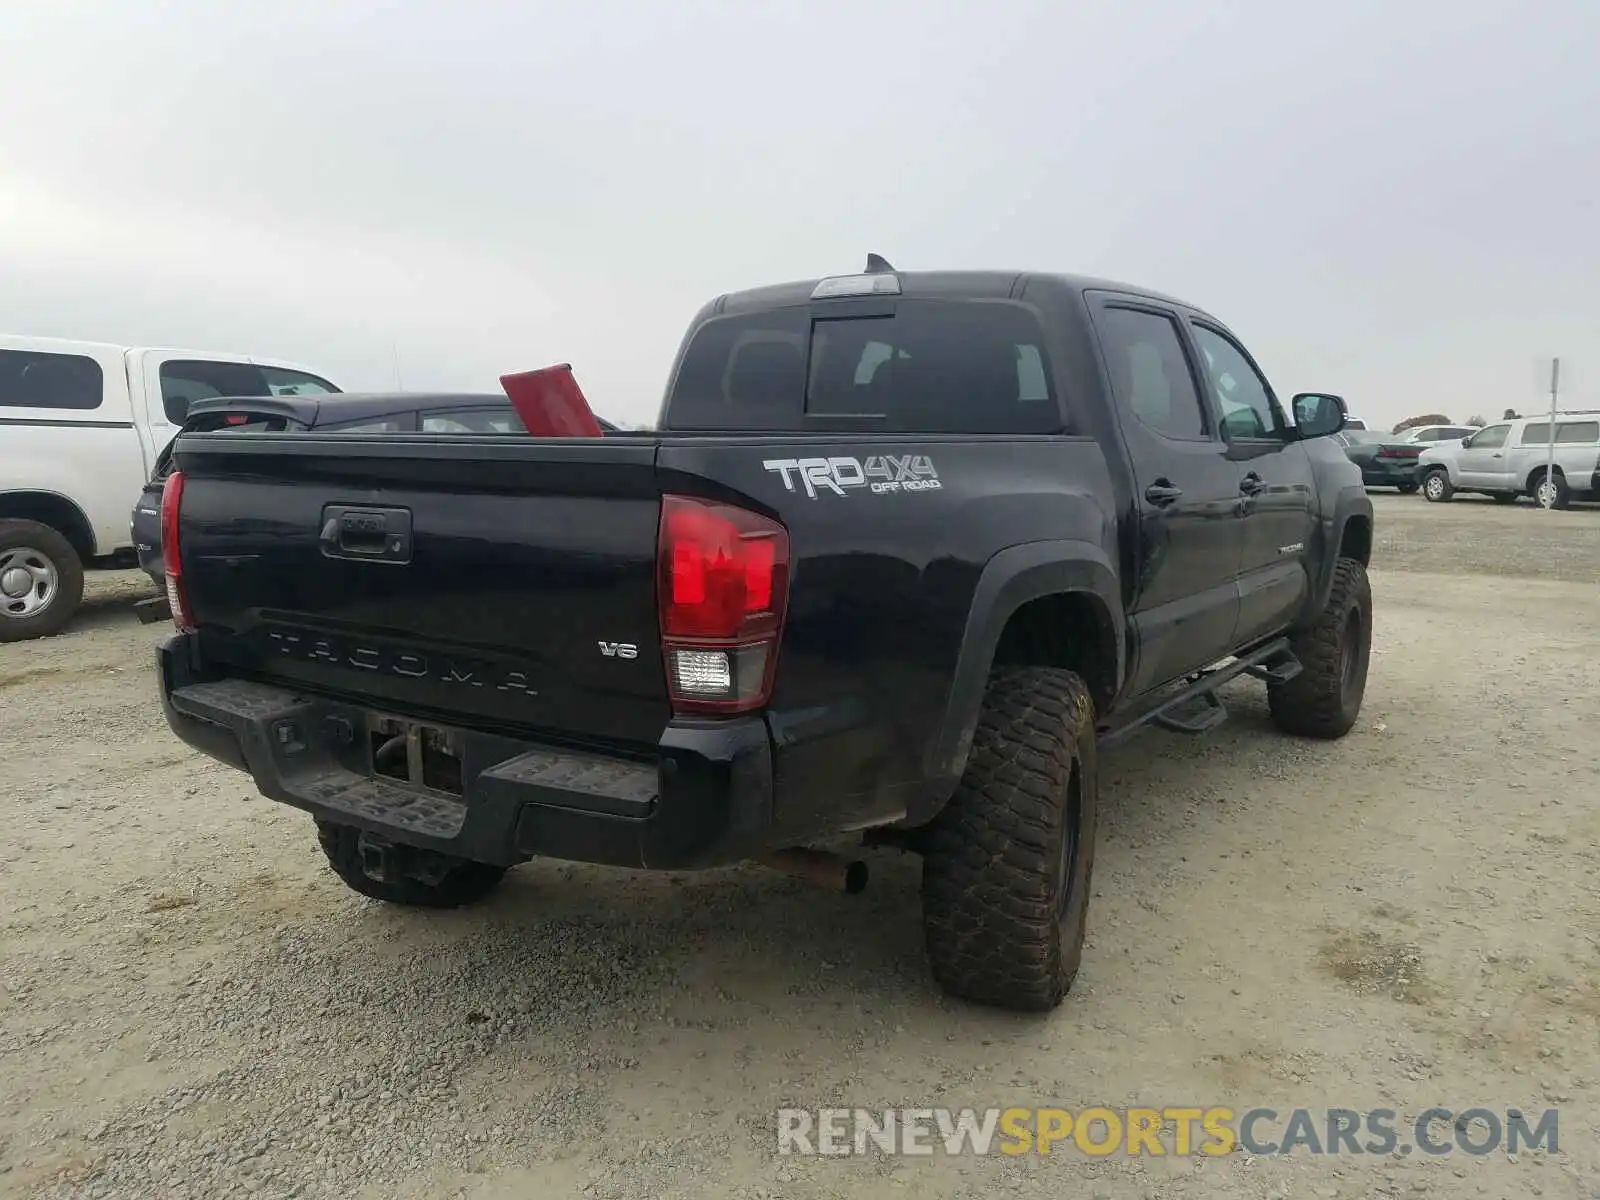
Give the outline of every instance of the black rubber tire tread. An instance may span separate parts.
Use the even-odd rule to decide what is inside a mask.
[[[1039,1012],[1057,1008],[1070,988],[1081,964],[1094,851],[1097,805],[1094,705],[1085,683],[1075,674],[1057,668],[1001,668],[992,674],[964,775],[950,801],[925,833],[922,886],[925,944],[934,977],[944,991],[962,999],[1013,1010]],[[1067,879],[1060,879],[1061,840],[1069,820],[1075,820],[1076,848]],[[1076,815],[1069,800],[1075,775],[1077,786]],[[1069,891],[1065,913],[1058,908],[1063,887]]]
[[[1336,562],[1334,583],[1328,602],[1314,624],[1291,640],[1291,646],[1303,669],[1290,682],[1268,687],[1269,710],[1274,723],[1284,732],[1305,737],[1334,740],[1347,734],[1358,719],[1370,662],[1372,600],[1370,582],[1364,566],[1357,559],[1340,557]],[[1364,660],[1353,694],[1346,694],[1342,667],[1341,642],[1347,626],[1346,617],[1353,605],[1360,608]]]
[[[350,888],[370,898],[404,906],[449,909],[475,904],[493,892],[505,875],[507,868],[465,860],[436,885],[409,878],[379,882],[368,877],[362,869],[358,849],[360,832],[355,827],[317,820],[318,841],[331,867]]]
[[[1491,494],[1493,501],[1498,504],[1507,505],[1515,503],[1518,497],[1516,493],[1506,492],[1496,492]]]
[[[1455,490],[1449,480],[1447,471],[1443,468],[1434,468],[1425,473],[1420,481],[1424,498],[1432,502],[1445,503],[1450,502],[1453,498]],[[1442,486],[1442,492],[1436,500],[1428,494],[1427,482],[1430,476],[1438,476]]]
[[[43,612],[23,620],[0,616],[0,642],[15,642],[50,636],[60,631],[75,615],[81,604],[84,585],[84,569],[81,559],[66,537],[53,527],[32,520],[0,519],[0,550],[24,546],[38,550],[53,561],[58,574],[59,590],[55,598]]]
[[[1562,471],[1558,468],[1553,479],[1555,491],[1551,508],[1558,510],[1565,510],[1570,507],[1571,493],[1569,486]],[[1543,481],[1545,473],[1542,467],[1534,477],[1530,490],[1537,506],[1538,502],[1537,489]]]
[[[1420,484],[1416,483],[1405,484],[1397,485],[1397,491],[1403,495],[1410,495],[1415,494],[1419,490]]]

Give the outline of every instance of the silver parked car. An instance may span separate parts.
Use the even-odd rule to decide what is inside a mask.
[[[1425,425],[1410,427],[1397,436],[1404,442],[1429,444],[1448,441],[1458,441],[1475,433],[1481,427],[1474,425]]]
[[[1455,492],[1485,493],[1501,503],[1511,503],[1520,495],[1531,495],[1542,507],[1565,508],[1572,499],[1600,499],[1600,410],[1558,413],[1554,433],[1554,468],[1551,479],[1545,479],[1551,439],[1549,416],[1523,418],[1493,423],[1455,442],[1439,442],[1422,451],[1418,471],[1423,496],[1433,502],[1449,501]]]

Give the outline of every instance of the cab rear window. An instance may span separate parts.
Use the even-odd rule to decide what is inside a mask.
[[[700,328],[685,351],[666,410],[670,430],[753,431],[857,428],[870,431],[948,433],[1048,433],[1061,429],[1060,411],[1037,318],[1021,305],[1003,302],[902,300],[886,315],[830,317],[803,306],[713,319]]]

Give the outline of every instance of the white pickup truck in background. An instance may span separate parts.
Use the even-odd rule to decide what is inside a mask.
[[[0,334],[0,643],[55,634],[72,616],[81,602],[86,567],[135,565],[129,514],[157,457],[180,429],[190,402],[210,397],[330,394],[342,389],[300,365],[253,356],[136,347]]]

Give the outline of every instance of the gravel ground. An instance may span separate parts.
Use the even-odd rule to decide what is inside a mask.
[[[883,852],[864,896],[837,896],[752,868],[673,877],[541,862],[520,868],[485,907],[447,915],[394,911],[348,892],[322,864],[307,817],[260,799],[244,778],[191,753],[167,732],[156,705],[149,650],[161,631],[136,624],[128,606],[149,587],[133,574],[92,576],[90,608],[63,637],[0,649],[0,1195],[52,1197],[770,1197],[987,1196],[1114,1197],[1600,1196],[1600,942],[1595,649],[1600,632],[1600,514],[1381,497],[1374,581],[1378,626],[1367,703],[1358,730],[1338,745],[1293,742],[1271,732],[1256,684],[1228,689],[1235,719],[1202,741],[1155,732],[1103,761],[1102,829],[1085,967],[1071,998],[1049,1018],[1021,1018],[947,1002],[929,983],[921,955],[914,860]],[[799,1159],[773,1155],[773,1109],[784,1106],[1176,1104],[1324,1108],[1561,1108],[1561,1152],[1469,1157],[1093,1158],[1071,1150],[1046,1157]]]

